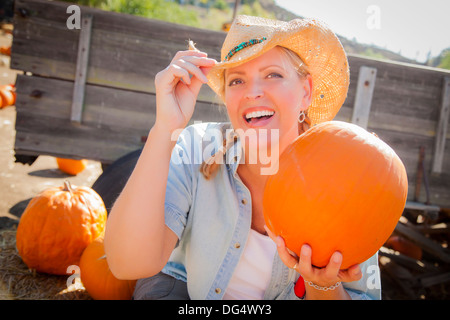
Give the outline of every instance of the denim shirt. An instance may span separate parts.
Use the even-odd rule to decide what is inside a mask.
[[[226,153],[215,177],[207,180],[200,171],[200,166],[205,159],[216,152],[221,145],[226,131],[231,128],[229,123],[196,123],[183,130],[178,139],[172,153],[167,185],[165,203],[165,223],[178,237],[178,243],[162,272],[187,282],[188,291],[191,299],[222,299],[245,246],[251,226],[252,205],[250,192],[238,176],[237,169],[243,154],[239,138]],[[294,286],[300,274],[284,265],[276,252],[273,262],[271,279],[264,296],[265,300],[284,299],[299,299],[294,292]],[[363,276],[361,280],[342,284],[353,299],[381,299],[381,293],[377,254],[361,265]]]

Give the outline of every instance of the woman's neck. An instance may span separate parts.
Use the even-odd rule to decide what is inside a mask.
[[[259,164],[240,164],[237,170],[239,176],[246,186],[251,190],[257,189],[259,188],[263,189],[263,188],[268,177],[268,175],[262,175],[261,170],[263,166]]]

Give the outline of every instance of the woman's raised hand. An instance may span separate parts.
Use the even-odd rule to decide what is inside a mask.
[[[186,50],[177,52],[168,67],[158,73],[155,78],[157,111],[156,112],[156,124],[162,125],[171,132],[177,129],[183,128],[187,125],[193,114],[197,97],[202,85],[208,82],[206,76],[211,68],[218,62],[216,60],[208,58],[206,53],[192,50]]]

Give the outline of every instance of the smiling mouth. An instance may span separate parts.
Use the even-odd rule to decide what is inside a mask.
[[[254,124],[261,121],[266,120],[272,117],[275,113],[276,112],[272,111],[265,110],[263,111],[258,111],[250,112],[244,116],[244,120],[245,119],[247,123]]]

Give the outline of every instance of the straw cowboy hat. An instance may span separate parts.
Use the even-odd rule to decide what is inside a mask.
[[[281,46],[289,49],[298,54],[307,66],[313,80],[313,99],[307,113],[313,125],[315,124],[333,119],[346,99],[349,83],[349,68],[346,54],[338,38],[324,23],[311,19],[295,19],[289,22],[242,15],[236,17],[227,35],[221,50],[221,61],[208,73],[209,87],[224,100],[223,94],[224,82],[224,70],[244,63],[261,55],[276,46]]]

